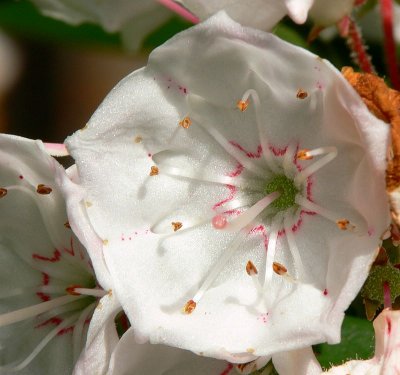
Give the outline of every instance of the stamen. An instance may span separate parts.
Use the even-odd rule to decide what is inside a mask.
[[[226,227],[227,231],[239,231],[248,225],[263,211],[274,201],[280,196],[280,192],[273,192],[260,200],[251,207],[234,219],[230,221]]]
[[[56,298],[52,300],[17,310],[7,313],[0,315],[0,327],[9,325],[32,317],[36,316],[40,314],[51,310],[57,307],[68,303],[77,300],[81,296],[68,296],[70,295]]]
[[[78,295],[76,296],[82,295],[91,296],[100,298],[104,296],[109,293],[102,289],[98,289],[94,288],[93,289],[87,288],[82,288],[78,286],[74,286],[66,288],[67,293],[71,295]]]
[[[137,143],[141,143],[143,139],[141,136],[137,136],[134,138],[134,142]]]
[[[304,160],[309,160],[313,159],[313,156],[309,155],[310,150],[308,149],[301,149],[303,150],[299,150],[297,154],[297,159]]]
[[[277,262],[273,262],[273,271],[277,274],[281,276],[287,273],[287,268],[281,264]]]
[[[248,261],[246,265],[246,271],[249,276],[253,276],[258,274],[258,271],[254,264],[250,261]]]
[[[221,229],[225,228],[227,224],[227,220],[225,216],[223,215],[218,214],[212,218],[212,224],[215,229]]]
[[[250,261],[248,261],[246,265],[246,270],[247,274],[251,277],[258,293],[262,296],[264,295],[264,291],[259,279],[258,272],[258,271],[254,264]]]
[[[295,184],[298,186],[302,184],[309,176],[313,174],[331,161],[337,156],[337,147],[322,147],[309,151],[305,150],[306,157],[312,157],[325,154],[327,155],[325,156],[298,173],[294,180]]]
[[[356,227],[352,224],[350,222],[348,219],[339,219],[341,220],[337,220],[336,223],[339,229],[343,230],[347,230],[354,231]]]
[[[192,299],[187,302],[183,308],[183,313],[189,314],[193,312],[197,305],[200,300],[204,294],[209,288],[218,276],[221,270],[235,253],[243,241],[243,232],[240,232],[226,249],[225,249],[220,257],[214,265],[211,271],[203,282],[199,289]]]
[[[274,221],[270,230],[268,241],[268,244],[266,258],[266,265],[264,283],[264,287],[270,284],[272,280],[274,259],[275,259],[276,248],[278,237],[279,229],[281,225],[281,220],[274,219]]]
[[[43,340],[39,343],[28,357],[17,365],[11,364],[13,365],[0,366],[0,371],[5,369],[8,373],[21,371],[32,362],[35,358],[46,346],[56,335],[64,329],[71,325],[77,319],[77,314],[75,314],[68,319],[66,319],[46,335]]]
[[[185,116],[179,123],[179,124],[182,128],[187,129],[191,126],[192,122],[193,121],[189,118],[191,117]]]
[[[243,112],[247,109],[249,104],[249,100],[239,100],[236,105],[238,109],[242,112]]]
[[[322,207],[299,195],[296,195],[296,203],[306,209],[312,211],[336,224],[339,229],[344,230],[349,230],[353,232],[356,230],[356,226],[349,221],[348,219],[344,218],[338,218],[339,215],[336,214],[327,209]]]
[[[304,267],[300,253],[295,240],[294,235],[292,231],[293,219],[294,214],[289,211],[285,213],[284,220],[284,228],[289,248],[293,258],[296,272],[297,280],[306,275],[305,274]]]
[[[7,189],[3,188],[0,188],[0,198],[2,198],[7,195],[7,191],[8,193]]]
[[[166,164],[164,160],[166,159],[164,150],[152,156],[153,161],[159,166],[158,170],[158,174],[180,177],[204,182],[208,182],[226,185],[230,185],[238,187],[237,184],[237,179],[228,176],[220,175],[215,175],[211,173],[207,170],[200,170],[196,171],[185,168],[179,168]]]
[[[84,309],[81,313],[79,318],[75,324],[74,323],[74,328],[72,337],[73,359],[73,363],[76,363],[84,344],[85,337],[83,334],[84,327],[87,319],[92,315],[96,304],[92,303]]]
[[[285,266],[277,262],[274,262],[273,265],[273,271],[280,276],[293,283],[297,283],[297,280],[296,280],[288,274],[287,269]]]
[[[52,188],[44,184],[39,184],[37,187],[36,192],[42,195],[47,195],[51,193],[52,192]]]
[[[241,152],[229,142],[227,140],[216,128],[199,122],[199,124],[209,135],[215,139],[218,144],[230,155],[240,164],[247,170],[252,172],[258,175],[264,175],[265,171],[257,166],[248,158]]]
[[[299,89],[296,94],[296,97],[299,99],[304,99],[308,97],[308,93],[302,89]]]
[[[195,301],[191,300],[189,300],[185,305],[183,309],[183,312],[186,314],[190,314],[195,310],[196,306],[197,305]]]
[[[250,96],[252,97],[254,104],[256,123],[262,148],[264,158],[267,164],[272,171],[277,172],[278,169],[274,161],[273,155],[271,151],[267,139],[269,138],[265,134],[265,130],[266,128],[260,117],[260,110],[261,106],[259,96],[256,90],[252,89],[248,89],[244,94],[241,101],[246,102]]]
[[[149,174],[150,176],[154,176],[159,174],[159,168],[156,166],[151,166],[151,169]]]
[[[182,228],[183,224],[180,222],[173,222],[171,223],[174,231],[175,232]]]
[[[288,177],[293,175],[293,170],[296,174],[297,169],[293,161],[297,147],[297,145],[293,142],[288,145],[288,146],[282,162],[283,168],[285,172],[286,176],[288,176]]]

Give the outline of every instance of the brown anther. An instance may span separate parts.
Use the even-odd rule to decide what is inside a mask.
[[[281,276],[285,275],[287,272],[287,268],[281,264],[277,262],[273,262],[273,271],[277,274]]]
[[[143,139],[142,138],[141,136],[137,136],[134,138],[134,142],[137,143],[141,143]]]
[[[190,127],[192,123],[191,119],[187,116],[185,116],[179,123],[179,124],[182,128],[187,129]]]
[[[7,195],[7,191],[8,193],[7,189],[3,188],[0,188],[0,198],[2,198]]]
[[[180,222],[173,222],[170,224],[172,224],[174,232],[175,232],[182,228],[183,224]]]
[[[70,223],[67,221],[64,223],[64,227],[68,229],[71,229]]]
[[[304,160],[308,160],[313,159],[313,156],[308,155],[308,152],[311,150],[306,149],[302,149],[297,152],[297,159]]]
[[[154,176],[159,174],[159,168],[155,166],[151,166],[151,169],[149,174],[150,176]]]
[[[42,195],[47,195],[51,193],[52,192],[52,188],[48,186],[43,184],[39,184],[36,189],[37,193],[41,194]]]
[[[72,285],[66,288],[66,292],[71,295],[78,296],[81,294],[75,291],[76,288],[80,288],[82,286],[76,285]]]
[[[350,221],[346,219],[339,219],[341,220],[337,220],[336,223],[339,229],[342,230],[347,230],[349,229]]]
[[[242,112],[243,112],[248,108],[249,104],[249,100],[239,100],[236,105],[238,109]]]
[[[195,310],[196,306],[197,305],[195,301],[191,300],[189,300],[185,305],[183,309],[183,312],[186,314],[190,314]]]
[[[250,261],[248,261],[246,265],[246,271],[249,276],[253,276],[258,274],[258,271],[254,264]]]
[[[304,99],[308,97],[308,93],[305,91],[301,89],[300,88],[297,92],[296,97],[299,99]]]

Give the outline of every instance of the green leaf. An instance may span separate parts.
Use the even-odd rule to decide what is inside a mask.
[[[295,29],[281,22],[281,23],[278,24],[273,33],[278,36],[282,39],[288,42],[293,44],[304,48],[309,49],[309,46],[305,38]]]
[[[348,360],[353,359],[367,359],[372,357],[374,352],[374,332],[372,323],[366,320],[358,318],[346,316],[342,328],[342,339],[340,344],[334,345],[322,344],[318,345],[314,348],[318,359],[323,367],[327,369],[334,365],[339,365]]]

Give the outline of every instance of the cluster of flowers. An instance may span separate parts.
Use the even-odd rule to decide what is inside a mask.
[[[0,270],[0,374],[55,374],[164,375],[253,373],[272,361],[279,374],[322,374],[321,369],[310,346],[321,342],[338,343],[345,310],[361,289],[391,221],[386,192],[385,177],[390,128],[372,114],[345,78],[328,62],[269,33],[238,24],[229,16],[256,27],[270,28],[287,13],[298,23],[305,22],[308,13],[323,26],[337,22],[350,13],[355,1],[311,1],[269,1],[192,1],[181,2],[202,20],[222,8],[226,10],[181,33],[151,53],[147,66],[129,75],[114,88],[85,127],[66,139],[65,145],[76,164],[66,170],[52,156],[65,155],[65,148],[4,134],[0,135]],[[399,313],[386,310],[375,322],[377,337],[376,357],[369,361],[353,361],[328,372],[334,374],[393,374],[400,333]],[[66,5],[77,8],[80,1],[61,2],[34,0],[48,9],[58,3],[58,13],[68,19]],[[120,13],[128,16],[123,4],[149,11],[155,4],[142,1],[121,1]],[[88,7],[99,9],[98,1],[87,1]]]

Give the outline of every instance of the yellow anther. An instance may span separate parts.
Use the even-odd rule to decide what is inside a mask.
[[[258,271],[254,264],[250,261],[248,261],[246,265],[246,271],[249,276],[253,276],[258,274]]]
[[[301,89],[300,88],[297,92],[296,97],[299,99],[303,99],[307,98],[308,94],[307,92]]]
[[[175,232],[182,228],[183,224],[180,222],[173,222],[170,224],[172,224],[174,232]]]
[[[297,152],[297,159],[304,160],[308,160],[313,159],[313,156],[312,156],[307,153],[311,150],[306,149],[302,149]]]
[[[150,176],[154,176],[159,174],[159,168],[156,166],[151,166],[151,169],[149,174]]]
[[[237,103],[237,108],[242,112],[243,112],[248,108],[249,104],[249,100],[239,100]]]
[[[191,300],[189,300],[185,305],[183,308],[183,312],[186,314],[190,314],[195,310],[196,306],[197,305],[195,301]]]
[[[192,123],[191,119],[187,116],[185,116],[179,123],[179,124],[182,128],[187,129],[190,127]]]
[[[273,271],[277,274],[281,276],[285,275],[287,272],[287,268],[281,264],[277,262],[273,262]]]

